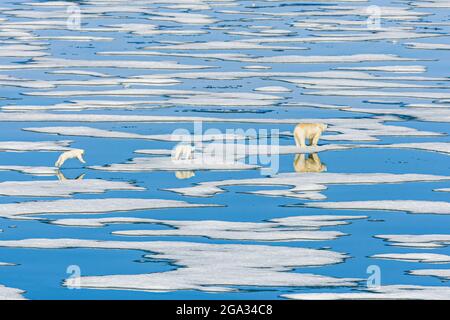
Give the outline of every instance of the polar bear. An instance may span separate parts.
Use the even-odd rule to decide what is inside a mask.
[[[177,160],[188,160],[193,159],[194,151],[195,151],[195,147],[190,145],[184,144],[178,144],[175,148],[173,153],[172,154],[172,159]]]
[[[297,172],[305,173],[306,172],[320,172],[327,171],[327,168],[325,164],[322,164],[320,159],[316,152],[314,153],[309,155],[307,159],[306,160],[305,154],[297,154],[294,160],[294,170]]]
[[[320,137],[322,133],[329,127],[325,124],[319,123],[299,123],[295,128],[293,133],[295,141],[297,147],[301,147],[302,148],[306,147],[306,139],[310,140],[310,146],[317,146]]]
[[[85,163],[86,163],[84,159],[83,158],[83,154],[86,152],[82,149],[73,149],[69,151],[67,151],[65,152],[60,155],[58,159],[55,163],[55,166],[59,168],[64,164],[66,160],[74,158],[77,158],[80,162]]]

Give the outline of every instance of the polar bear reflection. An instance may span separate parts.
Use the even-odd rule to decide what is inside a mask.
[[[306,158],[305,154],[297,154],[295,157],[293,165],[296,172],[306,173],[307,172],[320,172],[327,171],[327,169],[326,165],[321,163],[320,159],[316,152],[308,156],[308,158]]]
[[[176,178],[179,179],[188,179],[196,175],[194,171],[176,171],[175,174]]]
[[[85,163],[86,163],[84,159],[83,160],[83,156],[85,152],[83,149],[73,149],[69,151],[67,151],[61,154],[55,164],[56,167],[60,168],[68,159],[77,158],[80,162]]]
[[[77,177],[78,178],[72,179],[67,179],[64,175],[59,169],[56,173],[57,176],[59,181],[63,182],[64,181],[70,181],[83,180],[84,176],[86,175],[84,174],[82,174]]]
[[[310,146],[317,146],[320,137],[322,133],[329,127],[325,124],[319,123],[299,123],[295,128],[293,132],[294,137],[295,141],[297,147],[301,147],[302,148],[306,147],[306,140],[310,140]]]

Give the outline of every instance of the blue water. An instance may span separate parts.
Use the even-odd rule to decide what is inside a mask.
[[[50,224],[46,221],[0,219],[0,240],[15,240],[35,238],[65,238],[130,241],[187,241],[203,243],[249,244],[311,248],[326,248],[350,255],[343,263],[317,267],[297,268],[291,272],[305,272],[336,277],[367,278],[366,268],[370,265],[378,265],[382,271],[382,284],[448,285],[437,278],[408,275],[405,271],[422,268],[448,268],[448,266],[372,259],[371,255],[385,253],[429,252],[429,250],[395,247],[373,236],[383,234],[447,234],[450,216],[442,215],[379,211],[326,210],[303,207],[310,200],[254,195],[245,192],[267,189],[287,189],[288,186],[267,187],[243,186],[223,187],[227,191],[208,198],[185,197],[162,189],[187,187],[200,182],[263,177],[259,170],[223,171],[197,171],[194,177],[184,180],[177,180],[173,172],[164,171],[142,172],[111,172],[88,169],[87,165],[102,165],[125,162],[134,157],[136,149],[172,149],[176,143],[146,140],[61,136],[23,131],[26,127],[80,126],[142,134],[168,134],[181,127],[192,131],[194,127],[190,122],[170,123],[44,122],[1,122],[0,141],[38,141],[73,140],[71,147],[85,149],[86,167],[73,160],[66,163],[63,172],[68,179],[84,174],[86,178],[133,182],[147,191],[111,191],[100,194],[75,194],[74,199],[90,199],[119,197],[184,200],[195,203],[220,204],[224,207],[144,210],[91,215],[87,218],[118,217],[134,217],[173,220],[211,220],[256,222],[283,217],[305,215],[368,215],[368,219],[354,220],[351,224],[321,229],[341,231],[347,235],[331,241],[260,242],[210,239],[202,237],[127,237],[110,234],[116,230],[157,229],[168,227],[154,224],[113,224],[98,228],[66,227]],[[145,3],[146,12],[107,12],[96,18],[82,17],[82,30],[49,29],[29,31],[37,38],[30,39],[0,37],[0,46],[6,45],[9,40],[24,44],[42,41],[47,44],[46,57],[83,60],[175,61],[181,64],[211,66],[215,68],[200,70],[166,70],[74,67],[68,69],[100,72],[123,78],[139,75],[209,72],[295,72],[326,71],[334,68],[391,65],[422,65],[428,69],[424,74],[372,73],[382,76],[405,76],[448,77],[450,51],[407,49],[403,43],[412,42],[449,43],[449,26],[440,26],[431,30],[418,26],[412,29],[418,32],[439,32],[443,36],[435,38],[372,41],[262,44],[309,48],[306,50],[237,49],[227,50],[154,50],[150,51],[189,53],[243,53],[259,57],[286,55],[319,55],[392,54],[424,61],[388,61],[353,63],[264,63],[270,70],[246,70],[241,67],[260,63],[166,56],[103,56],[96,53],[104,51],[143,51],[143,47],[178,42],[197,42],[240,40],[259,37],[227,34],[228,30],[258,32],[250,27],[257,25],[292,31],[292,37],[307,37],[339,33],[343,35],[354,33],[349,31],[310,30],[291,26],[294,22],[304,20],[303,16],[279,16],[274,19],[252,20],[259,13],[287,13],[323,10],[332,5],[366,7],[370,5],[397,6],[431,14],[420,19],[429,22],[449,22],[448,9],[415,8],[406,2],[372,0],[366,3],[291,3],[287,1],[235,1],[231,7],[217,5],[205,10],[171,9],[165,4]],[[29,299],[277,299],[285,293],[344,292],[352,290],[344,287],[329,288],[274,287],[268,286],[238,287],[232,292],[222,293],[188,290],[169,292],[153,292],[118,290],[69,289],[61,284],[68,276],[65,269],[70,265],[78,265],[85,276],[166,272],[178,268],[168,261],[145,258],[146,252],[133,250],[0,248],[0,260],[18,265],[0,267],[0,284],[26,291],[23,296]],[[402,108],[398,105],[372,104],[366,100],[383,100],[383,97],[322,96],[308,95],[309,90],[268,76],[230,80],[180,79],[181,83],[167,87],[135,85],[130,89],[165,89],[222,92],[249,92],[261,86],[283,86],[293,91],[288,93],[267,93],[286,98],[268,106],[260,107],[201,105],[177,105],[167,108],[125,110],[117,109],[73,111],[51,113],[105,114],[268,119],[337,118],[364,119],[376,117],[370,114],[308,107],[286,107],[285,103],[303,102],[344,105],[360,108]],[[320,152],[320,158],[331,173],[410,173],[449,175],[450,167],[447,154],[409,149],[363,149]],[[448,193],[431,191],[437,188],[449,187],[449,181],[367,185],[330,185],[322,192],[329,201],[408,200],[448,201]],[[77,90],[115,90],[123,86],[65,86],[43,90],[1,85],[0,90],[0,105],[51,105],[76,100],[167,100],[164,96],[132,97],[97,96],[51,97],[23,95],[27,92]],[[384,123],[446,134],[441,136],[377,136],[376,144],[415,142],[450,142],[447,122],[426,122],[419,119],[397,120]],[[119,31],[89,31],[85,29],[128,23],[156,24],[159,29],[204,30],[206,34],[188,36],[164,35],[145,36]],[[58,155],[54,152],[0,152],[0,165],[52,166]],[[151,13],[160,11],[203,14],[218,20],[208,26],[228,28],[224,30],[214,30],[203,24],[186,24],[168,21],[152,20]],[[80,75],[50,74],[49,69],[0,70],[0,75],[37,80],[80,80],[103,79]],[[223,122],[203,123],[203,129],[276,129],[290,132],[294,125]],[[57,180],[54,176],[40,177],[9,171],[0,171],[0,181]],[[65,7],[32,7],[18,1],[4,0],[0,6],[16,10],[48,11],[59,10],[65,11]],[[45,40],[46,36],[82,36],[113,37],[112,41],[75,41]],[[280,156],[280,173],[293,172],[294,154]],[[3,9],[0,17],[8,22],[44,21],[43,18],[21,18]],[[0,65],[31,64],[30,58],[0,57]],[[0,204],[36,200],[43,198],[0,196]],[[433,103],[432,99],[387,97],[402,103]],[[366,20],[359,16],[342,16],[306,17],[313,21],[317,19]],[[97,6],[96,1],[77,1],[82,13]],[[381,16],[382,28],[402,26],[402,21],[393,21]],[[39,215],[43,219],[82,218],[86,215]],[[449,86],[446,82],[417,81],[412,83]],[[450,254],[450,248],[445,247],[431,250],[432,253]],[[294,144],[292,137],[281,137],[280,145]],[[241,14],[225,14],[223,10],[239,10]],[[434,92],[448,92],[448,88],[428,90]],[[321,143],[350,143],[346,141],[321,141]],[[425,91],[429,89],[410,89],[414,91]],[[235,110],[221,113],[216,110]]]

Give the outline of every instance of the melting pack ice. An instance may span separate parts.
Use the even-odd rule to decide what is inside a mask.
[[[296,1],[183,0],[125,1],[88,0],[81,2],[4,0],[0,12],[0,125],[0,246],[2,250],[0,299],[90,298],[101,291],[105,298],[114,297],[113,289],[127,297],[126,289],[140,298],[160,298],[168,290],[173,298],[190,298],[193,289],[199,297],[240,298],[339,299],[449,299],[450,291],[441,281],[449,280],[450,235],[446,227],[450,219],[448,171],[450,103],[448,65],[449,36],[448,1],[382,2],[356,0]],[[329,125],[317,147],[296,148],[291,130],[299,123],[321,123]],[[64,173],[52,166],[59,153],[76,148],[86,150],[86,167],[65,167]],[[70,282],[61,270],[78,259],[83,272],[80,286],[97,290],[68,290]],[[379,288],[365,287],[367,263],[379,265],[383,275]],[[188,141],[194,150],[192,158],[174,162],[171,156],[175,144]],[[261,177],[266,162],[248,163],[249,158],[276,157],[279,161],[279,173]],[[28,275],[25,281],[15,284],[20,274],[19,262],[26,268],[40,268],[43,278]],[[218,133],[191,133],[192,124],[201,122]],[[143,250],[140,266],[129,256]],[[35,248],[32,258],[21,248]],[[259,135],[259,129],[279,131]],[[184,197],[200,197],[194,204]],[[344,215],[333,215],[339,209],[346,210]],[[53,249],[59,254],[46,259]]]

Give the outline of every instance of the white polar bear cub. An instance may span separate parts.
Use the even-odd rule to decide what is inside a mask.
[[[294,136],[295,142],[297,147],[302,147],[302,148],[306,147],[306,139],[310,139],[310,146],[317,146],[320,137],[322,133],[329,127],[325,124],[319,123],[300,123],[295,127],[294,132]]]
[[[172,158],[175,160],[188,160],[193,159],[194,151],[195,151],[195,147],[190,145],[184,144],[180,144],[176,146],[174,151],[172,155]]]
[[[86,163],[84,159],[83,158],[83,154],[86,152],[82,149],[72,149],[74,150],[67,151],[61,154],[55,164],[55,166],[59,168],[60,167],[64,164],[66,160],[74,158],[77,158],[80,162],[85,163]]]

